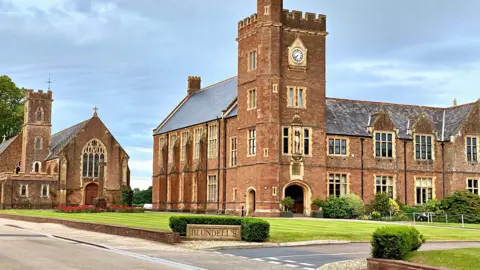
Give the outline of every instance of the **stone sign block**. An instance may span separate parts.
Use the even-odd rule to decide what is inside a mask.
[[[187,224],[187,229],[186,240],[207,240],[218,241],[222,240],[233,241],[241,241],[241,225],[205,225],[191,224]]]

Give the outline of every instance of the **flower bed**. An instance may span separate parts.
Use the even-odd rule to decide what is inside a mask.
[[[116,205],[112,205],[104,209],[105,208],[97,208],[93,206],[59,206],[55,208],[54,209],[55,212],[62,213],[101,213],[106,212],[129,213],[143,213],[145,209],[141,208],[133,207]]]

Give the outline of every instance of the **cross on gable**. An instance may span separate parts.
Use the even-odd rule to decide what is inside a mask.
[[[99,110],[97,106],[96,106],[93,108],[94,112],[94,116],[97,116],[97,111]]]

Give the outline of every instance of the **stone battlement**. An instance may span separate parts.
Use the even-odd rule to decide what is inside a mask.
[[[239,36],[243,34],[248,32],[255,27],[258,21],[258,17],[256,13],[238,22],[238,30]]]
[[[284,26],[293,28],[297,28],[301,29],[319,31],[326,31],[326,15],[322,14],[318,14],[307,12],[304,14],[300,11],[293,10],[291,11],[287,10],[283,10],[283,22]]]
[[[188,80],[193,80],[198,81],[196,80],[201,80],[201,77],[197,76],[188,76]]]
[[[36,92],[32,89],[28,89],[27,92],[26,96],[27,100],[30,99],[48,99],[52,100],[53,94],[52,96],[52,91],[50,91],[50,90],[45,93],[44,94],[43,90],[39,90]]]

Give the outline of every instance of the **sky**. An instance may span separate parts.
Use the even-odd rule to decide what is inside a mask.
[[[99,116],[130,156],[132,186],[144,189],[151,185],[152,165],[152,132],[186,94],[187,76],[202,76],[202,85],[206,86],[236,75],[237,71],[237,47],[236,38],[238,21],[256,12],[256,0],[134,0],[0,0],[0,73],[10,76],[18,86],[33,89],[48,89],[46,82],[50,73],[54,93],[53,114],[53,133],[92,117],[94,105],[99,108]],[[472,102],[480,98],[480,20],[480,0],[410,0],[396,1],[374,0],[284,0],[284,9],[327,14],[327,96],[332,97],[445,107],[451,105],[455,97],[460,104]]]

